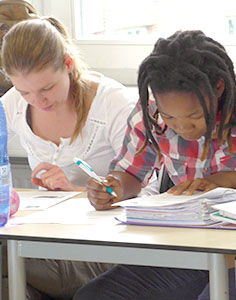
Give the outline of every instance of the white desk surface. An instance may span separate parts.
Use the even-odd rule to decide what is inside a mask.
[[[0,235],[2,239],[26,240],[37,241],[72,243],[86,243],[90,241],[95,244],[118,245],[125,242],[126,246],[135,247],[135,246],[147,248],[160,249],[176,249],[192,251],[199,251],[221,253],[236,254],[236,230],[201,229],[183,228],[175,228],[148,226],[143,226],[116,224],[109,224],[109,228],[104,222],[103,224],[75,225],[53,224],[27,224],[4,228],[0,228]]]
[[[236,231],[230,230],[178,228],[113,224],[101,222],[101,224],[74,225],[52,224],[27,224],[0,228],[0,239],[8,239],[9,273],[10,286],[14,284],[14,290],[10,296],[10,300],[19,299],[18,297],[25,294],[25,286],[23,272],[24,272],[23,257],[30,257],[81,260],[121,263],[126,263],[183,268],[208,269],[210,272],[211,299],[218,300],[228,300],[228,296],[225,292],[228,283],[226,259],[225,254],[236,254]],[[110,214],[116,214],[116,210],[111,210]],[[18,285],[17,280],[23,280]]]

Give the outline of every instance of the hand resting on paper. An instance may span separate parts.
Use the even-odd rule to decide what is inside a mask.
[[[48,163],[45,162],[41,163],[33,170],[31,178],[31,182],[35,185],[40,186],[49,190],[76,191],[85,191],[86,189],[85,187],[81,187],[73,185],[68,179],[65,174],[63,170],[59,167],[55,165]],[[40,178],[36,177],[41,171]]]
[[[184,193],[187,195],[191,195],[196,191],[208,192],[209,191],[218,187],[232,188],[236,188],[236,172],[228,171],[230,172],[224,171],[220,172],[218,172],[212,175],[208,176],[204,178],[198,178],[194,180],[188,180],[169,189],[167,192],[176,195],[180,195]]]
[[[168,193],[176,195],[180,195],[184,193],[187,195],[191,195],[196,191],[208,192],[209,191],[216,188],[217,186],[217,185],[213,183],[208,181],[207,179],[202,178],[198,178],[194,180],[188,180],[169,189],[167,192]]]

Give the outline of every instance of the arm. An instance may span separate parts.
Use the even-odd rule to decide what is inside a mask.
[[[104,184],[111,186],[117,195],[117,199],[105,192],[105,187],[94,180],[90,179],[87,185],[88,197],[92,205],[97,209],[107,209],[111,208],[111,204],[118,201],[137,196],[143,186],[145,186],[151,176],[154,169],[154,165],[158,166],[156,153],[151,144],[149,143],[142,153],[136,156],[135,153],[143,144],[145,139],[144,132],[144,128],[140,106],[137,104],[135,108],[130,115],[128,119],[128,125],[122,148],[121,149],[119,154],[112,162],[110,166],[110,171],[104,181]]]
[[[236,188],[236,172],[234,171],[221,171],[207,177],[205,179],[211,183],[217,185],[215,186],[230,188]]]
[[[137,196],[141,190],[141,184],[136,177],[126,172],[116,171],[111,171],[110,174],[111,174],[118,179],[122,188],[121,192],[121,196],[120,200],[123,200],[131,198]]]

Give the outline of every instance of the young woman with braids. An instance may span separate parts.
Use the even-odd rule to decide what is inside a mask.
[[[139,193],[141,187],[146,185],[150,176],[155,169],[159,170],[163,164],[175,186],[170,189],[169,193],[180,194],[184,192],[191,194],[196,190],[206,192],[218,186],[236,188],[236,122],[235,118],[236,102],[236,85],[233,64],[223,46],[200,31],[180,31],[166,39],[161,38],[156,43],[152,52],[140,65],[138,77],[138,83],[140,99],[135,108],[129,117],[129,123],[121,152],[111,163],[110,172],[105,179],[104,184],[110,185],[118,195],[117,199],[104,192],[104,186],[90,179],[88,183],[88,196],[93,206],[97,209],[110,209],[112,203],[135,196]],[[116,300],[144,300],[180,300],[209,299],[209,295],[203,295],[199,296],[208,281],[208,271],[186,270],[136,266],[126,266],[120,265],[100,276],[78,291],[74,299],[83,300],[87,299]],[[230,299],[235,299],[233,272],[230,270]],[[203,293],[208,292],[208,286]]]

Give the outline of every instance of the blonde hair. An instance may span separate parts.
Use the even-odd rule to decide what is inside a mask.
[[[71,139],[72,143],[80,133],[87,116],[85,112],[85,103],[86,93],[89,85],[86,79],[82,78],[82,75],[87,72],[87,68],[85,64],[81,59],[77,50],[69,36],[63,24],[57,19],[53,17],[43,17],[41,18],[33,19],[20,22],[13,26],[3,38],[2,50],[1,54],[3,70],[8,76],[13,75],[17,72],[25,73],[27,74],[33,71],[39,71],[52,66],[55,71],[66,68],[66,56],[69,55],[73,60],[74,64],[74,68],[70,75],[70,94],[73,100],[73,104],[77,113],[77,124]]]

